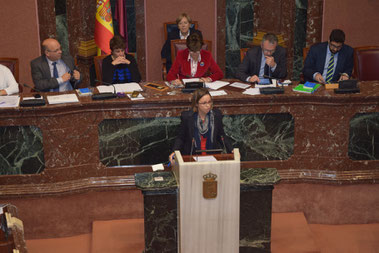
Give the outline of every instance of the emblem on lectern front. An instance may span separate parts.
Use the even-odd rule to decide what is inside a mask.
[[[217,180],[216,182],[217,175],[209,172],[208,174],[203,175],[203,180],[204,178],[203,185],[203,196],[205,199],[209,199],[216,198],[217,196]]]

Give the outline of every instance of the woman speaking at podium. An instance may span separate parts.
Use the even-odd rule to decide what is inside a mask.
[[[213,58],[211,52],[202,49],[203,43],[204,45],[202,34],[199,32],[193,32],[187,37],[186,42],[187,48],[183,50],[178,51],[175,61],[170,70],[167,76],[167,81],[172,82],[170,83],[177,85],[182,83],[180,79],[195,78],[200,78],[201,81],[206,82],[210,82],[218,80],[223,78],[223,74],[221,70]]]
[[[222,120],[223,115],[220,110],[213,108],[213,103],[211,95],[206,88],[200,88],[194,92],[191,100],[192,104],[192,110],[182,112],[181,117],[181,122],[178,135],[173,146],[173,150],[180,150],[182,155],[188,155],[193,153],[197,150],[224,149],[229,153],[232,151],[232,146],[225,135]],[[173,163],[174,152],[169,157],[170,162]]]

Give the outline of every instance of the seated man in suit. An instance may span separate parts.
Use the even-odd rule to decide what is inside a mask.
[[[71,90],[76,88],[76,86],[80,81],[81,76],[75,65],[74,60],[71,56],[62,55],[62,52],[60,44],[57,40],[51,38],[45,39],[42,44],[42,48],[44,53],[45,54],[31,61],[31,71],[33,80],[35,87],[38,91],[54,91],[59,92]]]
[[[236,75],[237,78],[244,82],[255,82],[259,83],[261,77],[268,76],[273,78],[282,79],[287,76],[286,50],[282,47],[278,45],[278,39],[275,34],[270,33],[266,33],[263,37],[262,42],[260,47],[254,47],[247,52],[242,62],[239,66]]]
[[[11,95],[19,92],[19,89],[18,84],[15,79],[11,71],[8,67],[5,66],[0,64],[0,95]]]
[[[353,48],[344,44],[345,39],[345,35],[343,31],[335,28],[331,33],[329,38],[329,42],[324,42],[316,44],[311,47],[304,63],[303,73],[304,75],[305,81],[315,81],[323,84],[332,82],[336,82],[340,80],[347,80],[351,75],[354,64],[353,52]]]
[[[174,28],[167,36],[167,39],[161,50],[161,57],[166,59],[166,67],[167,73],[168,73],[172,65],[171,58],[171,40],[182,39],[187,39],[187,38],[191,33],[196,32],[201,32],[192,28],[190,28],[192,21],[190,17],[185,13],[182,13],[176,20],[176,21],[178,28]]]

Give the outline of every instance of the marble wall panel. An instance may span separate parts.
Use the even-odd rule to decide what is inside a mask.
[[[225,132],[232,140],[233,146],[240,149],[241,159],[243,161],[287,160],[293,154],[294,142],[294,118],[289,114],[284,113],[282,114],[268,114],[232,115],[224,116],[223,120],[225,128]]]
[[[360,114],[357,114],[351,119],[350,123],[350,127],[348,153],[349,157],[354,160],[379,160],[379,113],[364,113]]]
[[[177,133],[177,129],[181,119],[174,117],[167,118],[133,119],[105,120],[99,126],[99,136],[100,158],[101,162],[107,166],[111,166],[147,164],[153,164],[166,162]],[[229,115],[224,117],[225,132],[232,140],[233,146],[240,149],[241,159],[243,161],[282,160],[288,159],[293,154],[294,140],[294,122],[291,114],[263,114],[261,115]]]
[[[225,16],[226,20],[225,29],[226,34],[225,53],[225,63],[226,67],[225,72],[225,78],[234,78],[237,68],[240,63],[240,48],[248,47],[248,43],[252,41],[253,37],[253,20],[254,18],[253,1],[243,0],[234,1],[230,0],[226,0],[226,12]]]
[[[44,39],[51,37],[56,37],[56,31],[55,14],[54,7],[55,9],[55,2],[50,0],[37,0],[38,12],[38,17],[39,31],[40,39],[41,43]]]
[[[303,49],[306,45],[306,39],[307,17],[307,10],[308,4],[307,0],[296,0],[295,4],[296,4],[295,18],[294,37],[294,51],[293,76],[293,80],[300,80],[300,76],[303,66]]]
[[[134,119],[104,120],[99,126],[99,135],[100,157],[101,162],[107,166],[111,166],[143,164],[152,164],[163,163],[167,161],[176,136],[177,129],[180,122],[180,118],[151,118],[149,119]]]
[[[42,141],[42,132],[39,128],[32,126],[5,126],[0,128],[0,175],[27,174],[36,174],[41,173],[45,170],[44,153],[44,149]]]
[[[321,42],[322,35],[322,31],[323,9],[323,4],[324,0],[308,0],[307,17],[307,27],[306,32],[307,30],[306,43],[306,47],[310,47],[312,45],[316,43]]]

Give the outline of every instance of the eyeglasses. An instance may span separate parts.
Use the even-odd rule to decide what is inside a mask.
[[[213,103],[213,101],[209,101],[207,102],[197,103],[200,105],[212,105]]]
[[[55,50],[51,50],[47,49],[48,52],[51,52],[56,53],[62,50],[60,49],[62,48],[59,48]]]
[[[262,48],[262,49],[264,52],[273,54],[275,51],[275,49],[271,50],[269,50]]]
[[[332,47],[338,50],[342,48],[343,44],[339,45],[340,46],[330,43],[329,42],[330,47]]]

